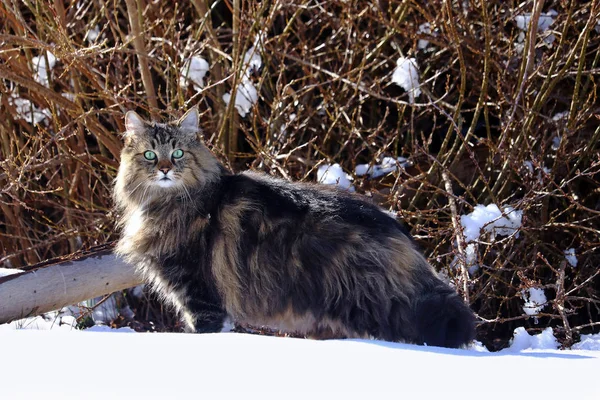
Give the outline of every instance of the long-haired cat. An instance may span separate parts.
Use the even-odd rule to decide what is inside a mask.
[[[328,186],[293,183],[255,172],[232,174],[225,169],[199,139],[198,113],[195,107],[177,122],[166,124],[144,121],[133,111],[126,114],[125,141],[114,192],[122,230],[117,252],[140,271],[164,299],[173,304],[191,332],[217,332],[227,320],[319,337],[371,337],[387,340],[458,348],[474,338],[474,316],[455,291],[441,280],[415,247],[407,231],[392,217],[360,196]]]

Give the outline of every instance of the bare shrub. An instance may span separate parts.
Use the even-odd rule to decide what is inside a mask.
[[[599,2],[412,1],[392,2],[303,0],[266,2],[221,1],[163,2],[99,2],[86,0],[77,2],[2,2],[0,9],[0,208],[0,262],[17,267],[115,239],[109,194],[118,163],[123,112],[130,109],[161,120],[177,116],[194,104],[200,105],[206,142],[235,170],[252,168],[296,180],[315,180],[318,165],[337,162],[354,177],[354,186],[405,220],[432,263],[454,283],[480,317],[479,337],[492,347],[503,347],[515,327],[523,325],[533,331],[553,326],[566,346],[580,333],[599,329],[600,166],[597,85],[600,57]],[[484,235],[467,251],[459,216],[470,213],[475,205],[493,203],[523,211],[523,222],[518,234],[492,239]],[[416,58],[422,92],[411,105],[408,93],[390,80],[398,57]],[[244,117],[222,98],[246,78],[257,88],[258,101]],[[373,179],[354,174],[356,164],[376,164],[385,156],[408,158],[413,165]],[[207,59],[210,67],[201,90],[178,83],[185,61],[195,54]],[[534,318],[523,311],[523,290],[543,288],[548,302]],[[243,57],[256,42],[262,68],[247,72]],[[552,9],[557,11],[547,32],[537,21]],[[520,29],[516,17],[533,14],[527,30]],[[565,250],[575,248],[577,267],[566,261]]]

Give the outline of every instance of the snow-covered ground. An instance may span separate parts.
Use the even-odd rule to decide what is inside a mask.
[[[514,347],[498,353],[488,353],[480,345],[468,350],[455,350],[368,340],[337,340],[321,341],[231,333],[209,334],[130,333],[112,332],[107,328],[94,327],[86,332],[65,328],[46,331],[34,329],[16,331],[13,326],[0,326],[0,341],[2,348],[0,367],[0,399],[115,399],[168,399],[191,398],[294,399],[473,399],[600,399],[600,387],[595,380],[600,369],[600,351],[582,350],[561,351],[552,349],[523,350],[527,347],[554,347],[554,342],[547,333],[544,338],[531,337],[522,331]],[[584,348],[600,348],[600,336],[588,337]]]

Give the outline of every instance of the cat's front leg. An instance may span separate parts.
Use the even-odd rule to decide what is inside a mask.
[[[223,328],[227,315],[225,311],[220,307],[216,305],[197,301],[193,301],[187,304],[187,306],[183,312],[183,317],[186,324],[186,332],[195,333],[213,333],[220,332]]]

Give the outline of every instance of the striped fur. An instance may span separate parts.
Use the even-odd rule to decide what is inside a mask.
[[[386,340],[455,347],[468,343],[474,336],[474,316],[451,287],[442,282],[414,245],[407,231],[392,217],[360,196],[333,188],[302,183],[292,183],[254,172],[231,174],[223,168],[197,137],[197,112],[194,108],[179,121],[171,124],[146,123],[130,112],[126,117],[127,133],[114,193],[122,233],[117,252],[146,276],[156,291],[180,313],[191,332],[214,332],[220,330],[226,318],[256,326],[267,326],[312,337],[373,337]],[[157,169],[177,147],[186,154],[180,160],[170,159],[173,166],[172,182],[166,188],[157,184]],[[154,164],[142,157],[148,148],[159,154]]]

